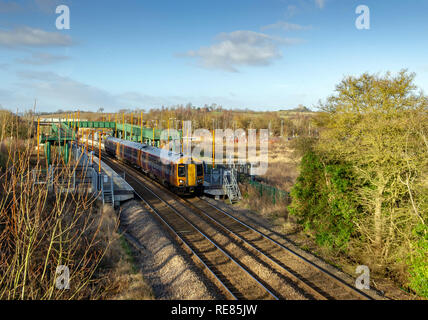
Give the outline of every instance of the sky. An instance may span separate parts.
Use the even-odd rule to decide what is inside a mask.
[[[422,91],[428,87],[428,1],[422,0],[224,0],[209,1],[205,0],[116,0],[0,0],[0,107],[16,111],[32,109],[35,101],[37,111],[76,110],[97,110],[102,107],[107,113],[125,109],[145,109],[191,103],[196,106],[216,104],[235,109],[272,110],[291,109],[301,104],[313,109],[333,93],[337,84],[347,75],[358,76],[365,72],[382,74],[388,71],[395,73],[404,68],[416,73],[415,83]],[[63,11],[56,12],[57,6],[66,5],[69,9],[69,29],[60,29],[64,24]],[[369,11],[369,19],[358,18],[364,12],[355,10],[363,4]],[[357,28],[357,18],[369,29]]]

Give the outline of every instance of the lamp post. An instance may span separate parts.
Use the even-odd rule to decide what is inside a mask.
[[[92,148],[91,157],[91,164],[93,163],[93,159],[94,145],[94,130],[91,130],[91,150]]]
[[[101,148],[102,134],[103,133],[99,132],[99,158],[98,165],[99,173],[101,173]]]
[[[141,132],[140,131],[141,135],[141,143],[143,143],[143,112],[141,112],[141,117],[140,130]]]
[[[39,165],[39,157],[40,141],[40,118],[38,118],[37,133],[37,165]]]

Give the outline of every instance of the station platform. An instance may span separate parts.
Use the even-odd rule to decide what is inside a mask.
[[[103,180],[104,188],[108,184],[113,185],[112,191],[112,195],[115,205],[119,205],[121,202],[135,198],[134,197],[134,190],[125,180],[122,176],[118,174],[105,163],[101,159],[101,169],[103,176]],[[99,162],[99,158],[94,155],[93,160],[94,168],[98,168]]]
[[[73,148],[73,153],[79,166],[88,168],[87,176],[91,177],[92,185],[92,192],[101,192],[100,196],[104,203],[111,203],[114,207],[119,206],[121,202],[129,200],[134,198],[134,190],[125,180],[121,175],[117,174],[114,170],[101,160],[101,173],[99,173],[99,165],[100,161],[98,157],[98,152],[94,152],[92,157],[91,152],[86,152],[80,148]]]
[[[217,199],[226,195],[226,193],[223,187],[223,170],[221,169],[214,169],[208,170],[206,166],[204,171],[205,173],[203,185],[204,187],[204,193],[207,195],[214,196],[216,200]]]
[[[214,196],[217,200],[219,198],[217,197],[222,197],[226,195],[226,194],[222,186],[222,185],[215,184],[211,185],[209,182],[205,181],[204,182],[203,184],[204,188],[204,193],[208,195]]]

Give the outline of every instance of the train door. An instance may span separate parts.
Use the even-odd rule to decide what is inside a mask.
[[[195,164],[188,164],[187,167],[187,176],[188,186],[194,186],[196,183],[196,179]]]
[[[116,146],[116,156],[119,160],[120,158],[120,144],[116,142],[115,144]]]
[[[141,150],[138,150],[137,153],[137,163],[140,168],[142,168],[142,154]]]

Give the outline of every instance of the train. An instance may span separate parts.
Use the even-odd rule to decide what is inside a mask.
[[[155,179],[174,192],[178,194],[186,195],[190,194],[199,195],[203,194],[204,170],[203,162],[198,159],[178,153],[164,150],[142,143],[130,141],[108,136],[104,141],[104,145],[106,153],[119,160],[130,164],[138,168],[147,175]],[[161,152],[163,152],[163,161],[161,161]]]

